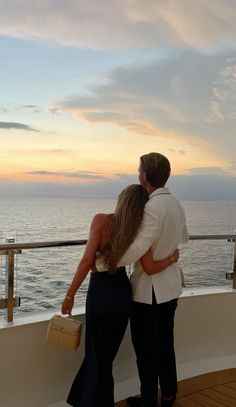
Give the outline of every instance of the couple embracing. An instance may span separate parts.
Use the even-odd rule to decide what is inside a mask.
[[[170,163],[166,157],[158,153],[149,153],[140,157],[139,176],[140,185],[131,185],[120,193],[114,214],[96,214],[91,224],[89,238],[83,255],[62,305],[62,314],[71,313],[76,292],[87,275],[92,269],[86,302],[86,324],[85,357],[82,365],[72,385],[67,401],[73,407],[114,407],[114,385],[112,373],[112,364],[120,345],[130,317],[132,342],[135,350],[140,381],[141,397],[128,397],[127,402],[130,407],[158,407],[158,386],[161,391],[161,407],[174,407],[177,390],[177,380],[174,343],[174,317],[178,299],[182,291],[180,268],[177,263],[179,255],[178,245],[189,240],[184,211],[180,203],[165,186],[171,172]],[[130,281],[127,275],[125,266],[133,264]]]

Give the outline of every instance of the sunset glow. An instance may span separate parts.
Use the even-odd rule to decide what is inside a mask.
[[[100,184],[104,191],[120,179],[124,184],[136,180],[139,156],[150,151],[159,151],[171,160],[173,175],[184,176],[202,175],[223,176],[236,184],[236,133],[236,7],[233,0],[213,0],[194,2],[171,0],[157,3],[153,0],[121,1],[118,10],[116,1],[106,1],[101,4],[94,0],[85,3],[75,0],[40,2],[36,0],[24,0],[8,2],[0,1],[1,90],[0,95],[0,193],[8,193],[17,184],[29,184],[36,188],[38,184],[76,185],[79,191],[81,185],[91,188]]]

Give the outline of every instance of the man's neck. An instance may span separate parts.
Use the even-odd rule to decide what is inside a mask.
[[[150,196],[155,190],[159,189],[150,185],[148,185],[147,184],[146,189]]]

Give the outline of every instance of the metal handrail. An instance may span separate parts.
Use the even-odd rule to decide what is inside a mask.
[[[234,241],[236,238],[236,234],[228,234],[216,235],[212,234],[202,235],[200,234],[196,235],[192,234],[191,236],[190,234],[190,240],[230,240]]]
[[[44,241],[29,243],[10,243],[0,244],[0,253],[1,251],[12,250],[21,250],[38,248],[57,247],[68,246],[81,245],[85,245],[87,242],[87,240],[65,240],[61,241],[50,241],[44,242]]]
[[[51,241],[42,241],[30,243],[29,242],[23,243],[8,243],[0,244],[0,253],[1,251],[12,250],[21,250],[32,249],[36,248],[37,249],[41,248],[54,247],[70,246],[79,245],[84,245],[88,242],[85,238],[84,240],[73,240]],[[189,238],[191,239],[189,240],[230,240],[234,241],[236,238],[236,234],[225,234],[219,235],[211,234],[207,235],[197,234],[191,234]]]
[[[85,245],[88,241],[84,239],[85,240],[69,240],[41,242],[25,243],[8,243],[0,244],[0,255],[4,255],[7,257],[6,264],[6,283],[5,298],[0,299],[0,308],[6,309],[5,317],[8,323],[13,321],[13,313],[14,307],[20,305],[20,299],[14,296],[14,279],[15,259],[15,255],[19,253],[23,250],[37,249],[44,248],[61,247],[68,246]],[[200,235],[202,234],[194,235],[190,235],[190,240],[226,240],[234,243],[234,252],[233,271],[232,273],[228,273],[233,281],[233,289],[236,289],[236,234],[208,235]]]

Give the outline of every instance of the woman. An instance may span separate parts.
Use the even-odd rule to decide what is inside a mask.
[[[126,329],[130,313],[131,299],[131,286],[124,267],[117,267],[119,261],[136,236],[143,217],[144,206],[148,199],[148,192],[140,185],[131,185],[120,193],[114,214],[99,214],[95,215],[91,224],[88,241],[82,258],[77,268],[76,272],[62,305],[62,314],[70,314],[73,307],[75,294],[90,270],[94,270],[91,274],[86,303],[86,326],[85,359],[74,381],[67,400],[68,404],[77,407],[114,407],[114,386],[112,372],[112,364],[122,340]],[[144,255],[141,260],[148,274],[161,271],[178,259],[178,249],[168,258],[157,262],[152,259],[151,251]]]

